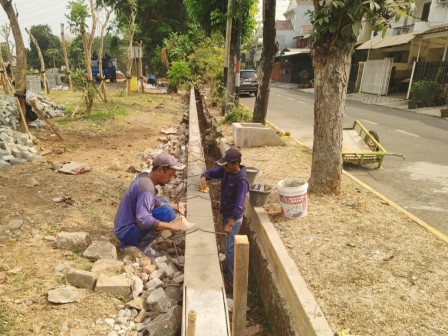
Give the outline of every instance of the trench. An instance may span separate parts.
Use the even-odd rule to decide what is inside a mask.
[[[198,90],[195,90],[195,96],[202,147],[204,155],[206,170],[218,167],[216,162],[222,155],[217,139],[224,137],[218,124],[207,108],[204,98]],[[274,335],[261,300],[259,288],[256,278],[252,269],[249,269],[248,292],[247,305],[249,309],[246,313],[246,335],[250,335],[254,336],[259,335]],[[220,212],[220,189],[221,185],[219,181],[209,181],[208,183],[215,230],[217,232],[223,232],[222,219]],[[216,234],[216,242],[220,255],[225,255],[226,244],[224,236]],[[225,263],[221,257],[220,268],[225,279]],[[232,294],[227,292],[226,297],[232,299]],[[229,311],[229,318],[232,319],[232,313]],[[246,219],[243,226],[248,224]],[[248,230],[242,228],[243,232]],[[240,234],[245,234],[241,231]]]

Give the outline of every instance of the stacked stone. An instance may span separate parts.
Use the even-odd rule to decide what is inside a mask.
[[[27,134],[15,131],[13,129],[5,128],[0,127],[0,169],[8,168],[13,164],[20,164],[24,163],[28,161],[42,161],[43,159],[33,145],[33,142],[29,135]]]
[[[43,113],[46,118],[62,117],[65,115],[66,109],[64,105],[62,104],[57,105],[53,102],[50,101],[49,98],[43,95],[39,94],[36,95],[38,99],[37,106],[42,113]]]
[[[121,307],[117,315],[108,316],[102,320],[97,320],[94,328],[98,331],[107,331],[109,336],[127,335],[136,336],[156,335],[175,336],[180,332],[182,320],[183,281],[185,238],[185,234],[176,233],[175,237],[170,231],[162,231],[161,235],[152,246],[156,251],[161,252],[160,256],[148,257],[135,247],[128,247],[120,252],[120,260],[115,246],[108,242],[100,241],[89,242],[89,234],[85,232],[59,232],[56,237],[56,247],[62,249],[67,250],[82,250],[87,246],[83,253],[84,257],[96,260],[92,266],[91,271],[69,269],[65,274],[68,285],[48,292],[48,301],[59,304],[73,302],[79,300],[81,295],[78,288],[85,288],[98,292],[103,292],[128,297],[128,302]]]
[[[6,127],[10,128],[14,130],[17,129],[18,123],[19,125],[19,119],[18,114],[16,108],[15,99],[13,101],[10,97],[14,98],[13,96],[3,96],[3,98],[0,102],[0,127]]]

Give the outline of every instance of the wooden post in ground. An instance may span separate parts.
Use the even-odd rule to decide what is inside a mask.
[[[66,46],[65,35],[64,25],[65,24],[61,23],[61,43],[63,51],[67,77],[70,91],[73,92],[72,81],[71,82],[70,72],[70,68],[68,58],[68,54]]]
[[[195,336],[196,332],[196,311],[192,310],[191,309],[188,313],[188,317],[187,332],[187,336]]]
[[[234,265],[233,298],[232,330],[232,336],[245,336],[246,320],[247,290],[248,286],[249,249],[249,242],[246,235],[235,235]]]
[[[34,111],[47,125],[56,135],[60,140],[64,140],[63,139],[51,122],[47,120],[47,119],[44,115],[39,109],[36,104],[37,98],[33,98],[35,99],[30,100],[30,104],[32,107]]]
[[[51,93],[50,92],[50,90],[48,82],[46,76],[45,69],[45,65],[40,47],[31,32],[26,28],[25,29],[25,30],[28,34],[36,49],[38,53],[39,61],[40,59],[41,68],[40,72],[43,80],[45,92],[47,94]]]

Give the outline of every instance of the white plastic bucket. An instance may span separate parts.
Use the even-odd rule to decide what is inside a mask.
[[[307,192],[308,184],[306,180],[302,178],[287,178],[278,182],[277,187],[279,194],[282,213],[286,218],[296,218],[303,217],[307,215]]]

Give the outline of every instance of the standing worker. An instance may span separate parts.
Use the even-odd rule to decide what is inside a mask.
[[[9,77],[12,78],[11,64],[9,62],[8,65],[6,67],[6,72]]]
[[[152,169],[150,172],[143,172],[137,175],[127,190],[121,201],[116,214],[114,225],[114,233],[121,242],[120,248],[125,248],[127,245],[136,246],[144,252],[148,257],[156,257],[160,255],[149,246],[158,236],[159,231],[164,230],[187,230],[184,222],[176,217],[174,210],[183,215],[185,214],[184,203],[168,204],[163,198],[157,198],[157,185],[163,186],[169,183],[177,171],[182,170],[186,167],[168,153],[164,152],[154,157]]]
[[[223,215],[223,219],[224,231],[227,235],[226,263],[227,271],[227,277],[229,281],[229,289],[233,287],[234,264],[234,245],[235,235],[239,234],[243,218],[245,200],[249,187],[249,183],[247,178],[246,167],[241,164],[241,154],[237,149],[231,148],[226,151],[224,156],[217,162],[220,167],[206,171],[202,174],[199,185],[199,189],[203,190],[207,188],[206,180],[221,179],[221,196],[220,211]]]

